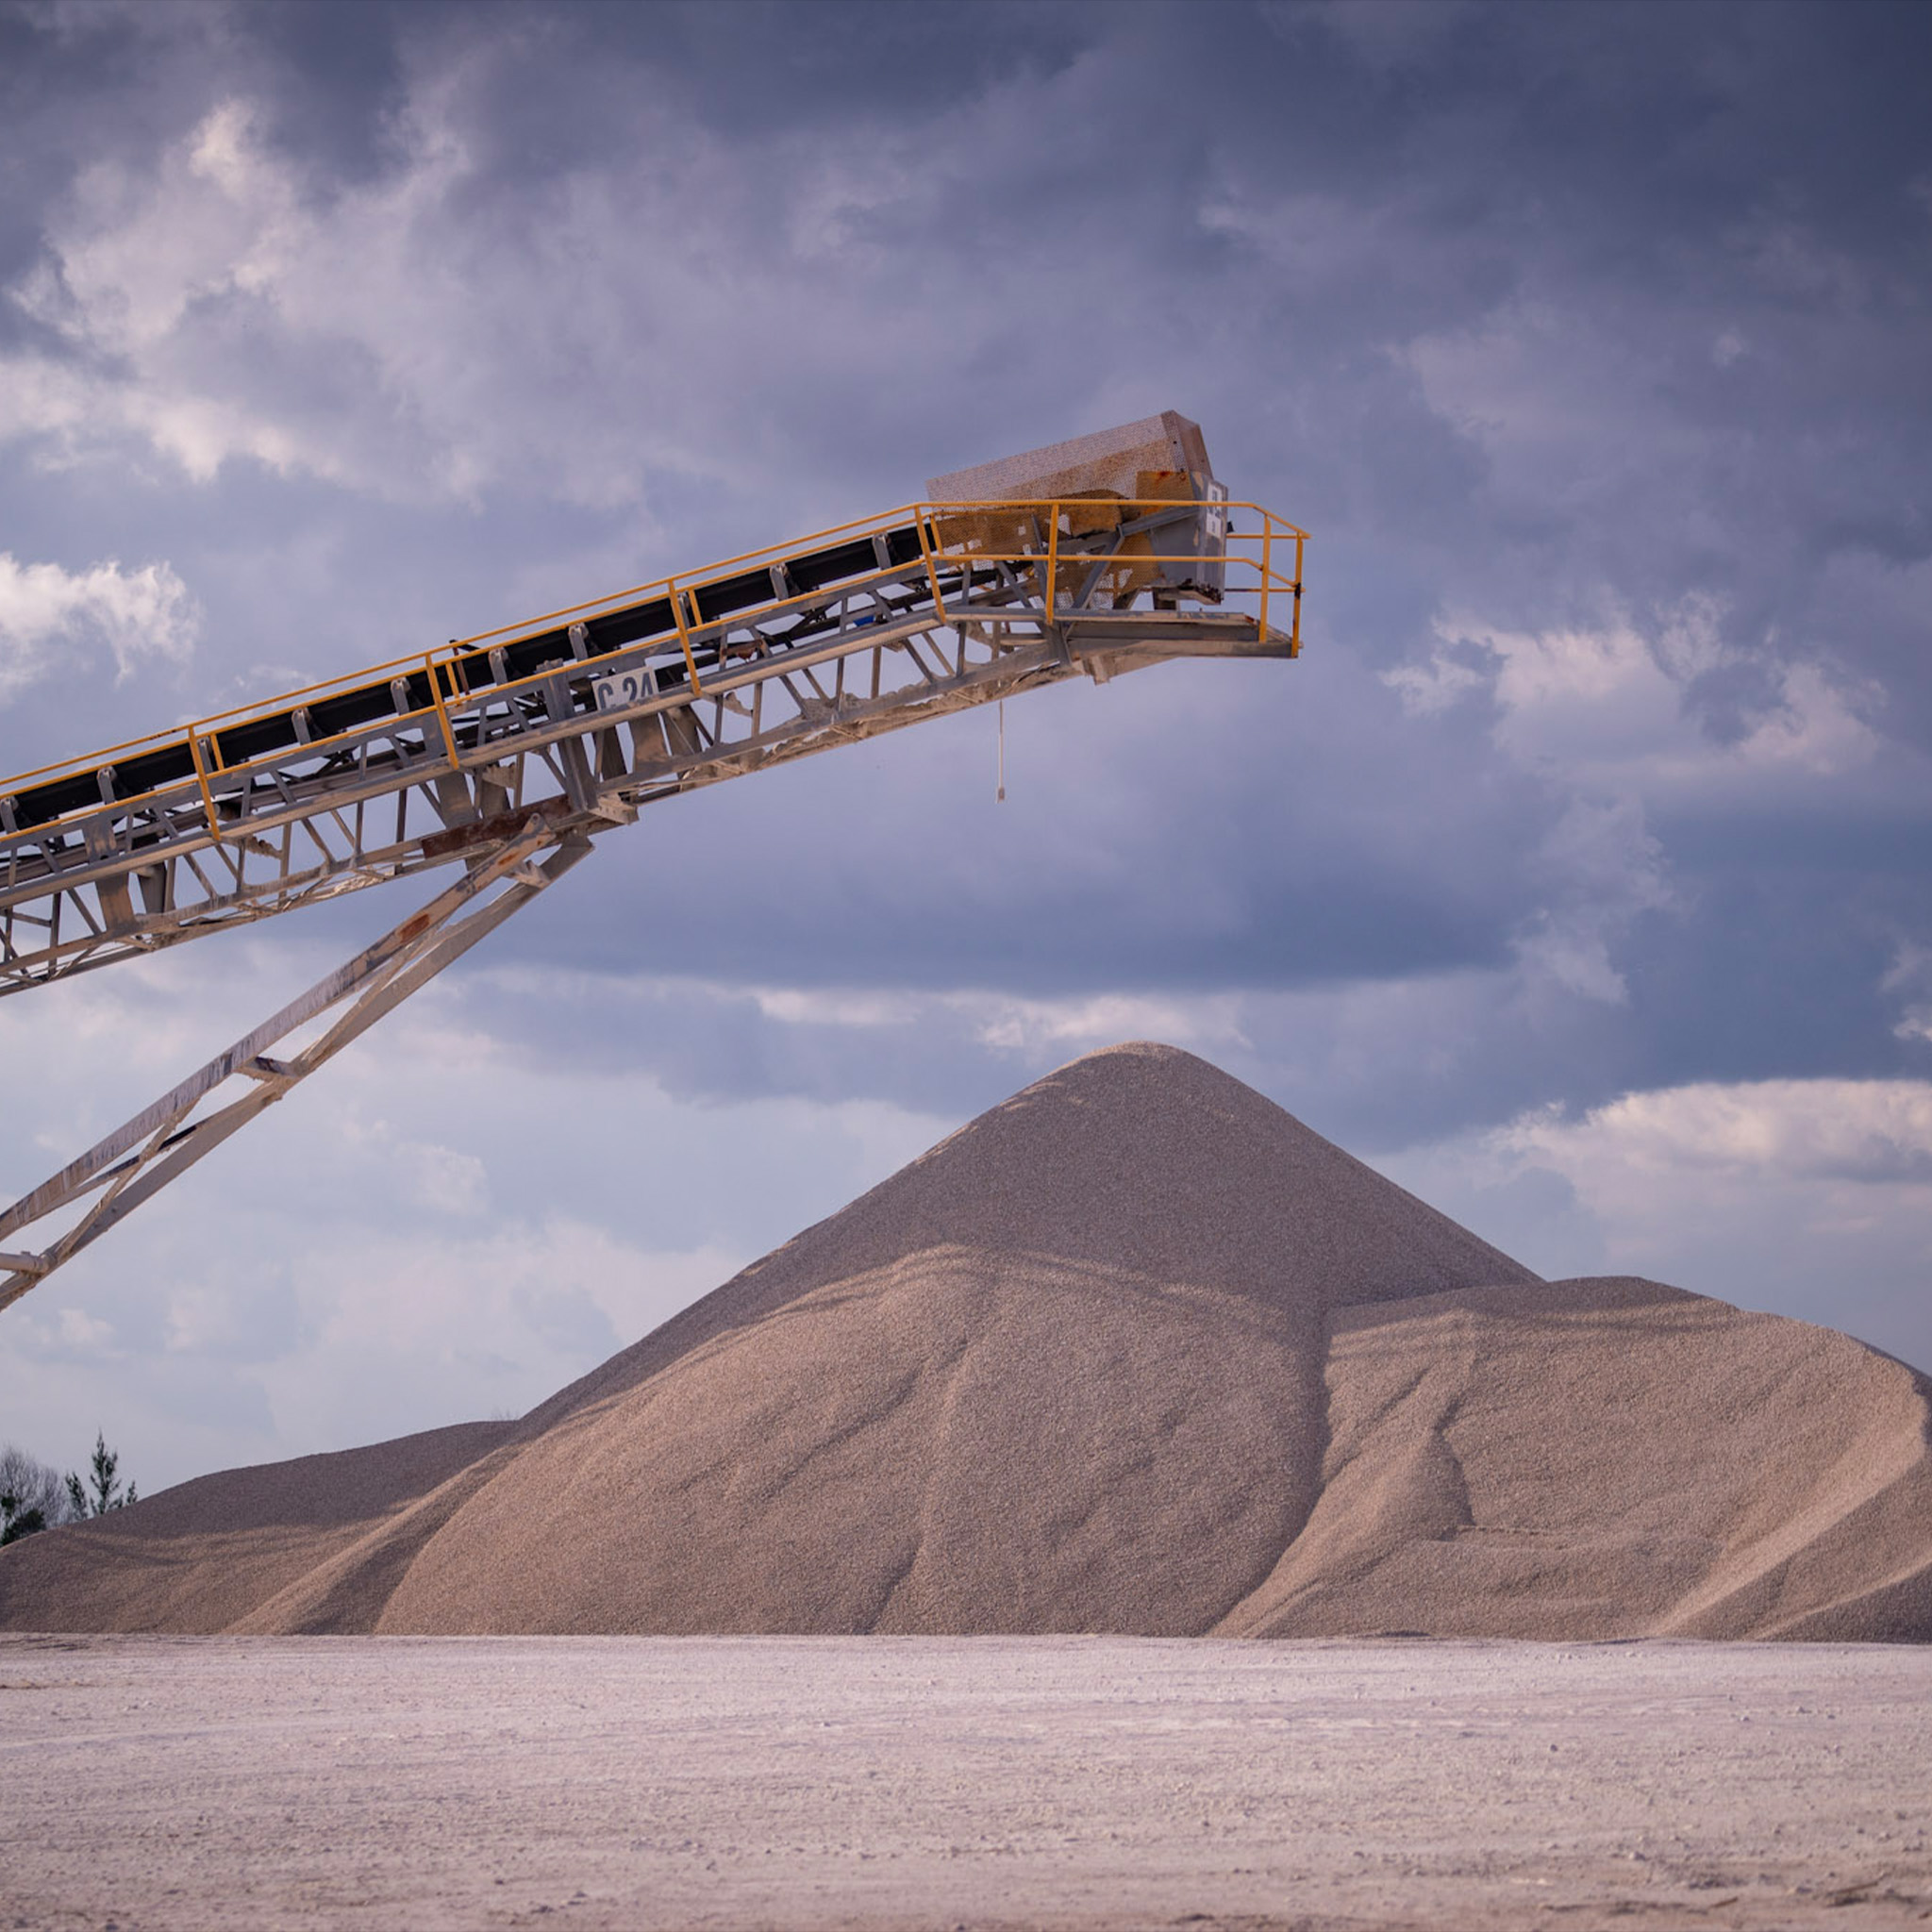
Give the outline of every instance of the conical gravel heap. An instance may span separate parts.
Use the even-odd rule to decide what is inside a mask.
[[[1635,1280],[1545,1283],[1197,1058],[1144,1043],[1088,1056],[1022,1091],[513,1424],[484,1425],[192,1482],[102,1522],[29,1540],[0,1557],[0,1626],[169,1630],[461,1632],[1100,1632],[1329,1635],[1397,1630],[1570,1638],[1649,1634],[1932,1638],[1932,1389],[1909,1369],[1836,1334]]]

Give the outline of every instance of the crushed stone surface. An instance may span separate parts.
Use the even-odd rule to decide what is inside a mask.
[[[0,1628],[198,1634],[1096,1634],[1336,1639],[1397,1633],[1564,1641],[1655,1637],[1932,1641],[1932,1381],[1843,1335],[1632,1278],[1544,1282],[1224,1073],[1178,1050],[1141,1042],[1084,1057],[1003,1103],[525,1416],[196,1479],[105,1518],[34,1537],[0,1555]]]
[[[866,1928],[1141,1928],[1643,1927],[1876,1928],[1932,1923],[1932,1650],[1907,1646],[1740,1643],[1258,1642],[1097,1638],[198,1638],[0,1635],[0,1927],[177,1928],[277,1927]]]

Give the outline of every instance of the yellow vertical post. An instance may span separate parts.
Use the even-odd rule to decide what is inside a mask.
[[[206,819],[209,833],[216,842],[221,842],[221,834],[216,810],[202,758],[199,724],[189,726],[188,741],[198,787],[203,800]]]
[[[667,589],[689,675],[692,699],[703,696],[682,604],[683,593],[673,579],[668,581]],[[692,613],[694,618],[699,614],[693,600]]]
[[[439,720],[447,758],[453,769],[460,769],[452,724],[441,687],[441,679],[433,653],[425,652],[425,668],[433,705]]]
[[[1298,657],[1301,640],[1301,623],[1304,534],[1298,531],[1295,542],[1295,575],[1293,588],[1294,612],[1291,657]]]
[[[1268,626],[1268,617],[1272,578],[1272,535],[1274,517],[1265,509],[1260,512],[1263,520],[1261,538],[1263,547],[1260,563],[1260,596],[1257,619],[1257,641],[1265,642]]]
[[[1058,569],[1058,499],[1049,502],[1049,545],[1045,590],[1046,619],[1051,624],[1057,607]]]
[[[930,541],[930,525],[927,514],[928,506],[922,504],[915,507],[915,526],[920,541],[922,559],[926,569],[936,614],[941,625],[948,623],[939,584],[933,552]]]

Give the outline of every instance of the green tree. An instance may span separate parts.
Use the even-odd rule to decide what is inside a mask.
[[[41,1508],[28,1506],[11,1491],[0,1492],[0,1547],[46,1528],[45,1515]]]
[[[69,1504],[59,1474],[10,1442],[0,1448],[0,1545],[13,1542],[42,1528],[56,1525],[67,1520]]]
[[[66,1478],[66,1491],[72,1514],[77,1520],[102,1516],[138,1501],[138,1491],[133,1483],[128,1483],[124,1495],[117,1478],[118,1454],[105,1444],[104,1432],[97,1430],[97,1441],[91,1461],[91,1485],[83,1483],[81,1476],[70,1473]]]

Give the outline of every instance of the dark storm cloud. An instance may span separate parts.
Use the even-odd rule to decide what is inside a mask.
[[[1171,406],[1195,416],[1234,489],[1312,528],[1305,657],[1297,665],[1178,665],[1008,706],[1008,803],[993,803],[994,718],[974,713],[654,808],[522,919],[0,1324],[10,1431],[72,1460],[103,1407],[158,1476],[523,1407],[1047,1066],[1135,1034],[1190,1045],[1284,1102],[1543,1269],[1631,1268],[1834,1322],[1924,1360],[1923,1164],[1932,1156],[1932,690],[1924,636],[1932,593],[1932,138],[1921,105],[1932,15],[1909,6],[1017,5],[0,4],[0,769],[20,768],[907,499],[930,475]],[[0,1165],[23,1189],[419,901],[396,887],[0,1005]]]
[[[37,158],[8,206],[41,296],[12,311],[47,362],[89,374],[79,423],[29,428],[0,491],[23,558],[172,559],[207,612],[196,658],[100,688],[94,717],[127,728],[451,634],[909,494],[926,474],[1165,405],[1193,412],[1236,487],[1312,525],[1308,657],[1293,668],[1172,671],[1013,707],[1014,801],[989,810],[990,722],[975,717],[667,808],[499,946],[499,957],[747,984],[1263,994],[1539,971],[1554,989],[1498,993],[1426,1114],[1489,1120],[1555,1089],[1586,1103],[1637,1080],[1916,1066],[1883,983],[1900,949],[1932,942],[1914,867],[1926,837],[1924,637],[1932,152],[1912,95],[1932,32],[1918,10],[1879,7],[485,7],[17,8],[5,16]],[[1592,776],[1540,686],[1591,670],[1464,636],[1635,632],[1655,652],[1693,606],[1703,642],[1670,674],[1686,730]],[[193,300],[144,334],[115,324],[117,301],[153,293],[117,249],[151,232],[179,249]],[[73,735],[70,694],[41,682],[0,716],[15,765]],[[219,194],[182,153],[225,109],[235,177]],[[106,203],[83,177],[105,156],[129,171]],[[1850,814],[1828,800],[1861,758],[1867,796]],[[1405,1084],[1364,1073],[1389,1130]],[[1416,704],[1376,675],[1420,671],[1438,683]],[[1641,680],[1622,658],[1604,707]],[[840,1076],[883,1091],[858,1054]],[[346,938],[373,906],[331,911]]]

